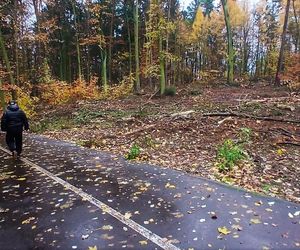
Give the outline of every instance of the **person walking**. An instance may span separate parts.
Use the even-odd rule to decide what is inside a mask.
[[[23,134],[23,129],[28,130],[29,128],[28,120],[24,111],[20,109],[16,101],[10,101],[6,110],[3,115],[1,119],[1,130],[6,132],[6,142],[9,149],[12,153],[12,157],[16,158],[20,156],[22,152],[22,148],[23,140],[22,138]]]

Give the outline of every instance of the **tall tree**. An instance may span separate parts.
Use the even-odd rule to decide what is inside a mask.
[[[78,27],[77,22],[76,5],[75,7],[76,0],[71,0],[72,7],[73,11],[74,19],[75,28],[76,44],[77,58],[78,74],[78,78],[80,82],[82,81],[82,77],[81,64],[81,60],[80,49],[79,40]]]
[[[3,87],[1,77],[0,80],[0,101],[3,112],[5,109],[5,105],[6,107],[5,103],[5,99]]]
[[[275,79],[275,84],[278,84],[279,86],[280,80],[279,74],[282,72],[283,57],[285,44],[286,42],[286,36],[288,20],[290,4],[290,0],[287,0],[285,15],[283,29],[281,38],[281,42],[280,53],[279,55],[277,69]]]
[[[139,50],[139,2],[140,1],[136,0],[135,5],[134,20],[134,25],[135,49],[135,63],[136,67],[135,82],[134,89],[135,87],[135,92],[138,93],[140,92],[140,75]]]
[[[234,71],[234,54],[233,43],[231,26],[229,13],[228,8],[227,0],[221,0],[223,8],[225,21],[227,33],[228,52],[227,64],[228,70],[227,77],[227,81],[230,85],[231,84],[233,83]]]
[[[15,80],[13,75],[10,63],[7,53],[7,51],[5,45],[4,39],[2,34],[1,27],[0,29],[0,47],[2,55],[2,57],[6,66],[6,69],[9,75],[10,83],[14,88],[15,83]],[[12,88],[11,95],[12,93],[12,97],[15,101],[17,99],[17,95],[16,91]]]

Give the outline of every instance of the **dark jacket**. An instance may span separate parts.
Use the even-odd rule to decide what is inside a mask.
[[[28,131],[29,127],[28,120],[24,112],[19,108],[17,104],[10,104],[7,108],[1,119],[1,130],[13,133],[23,132],[23,128]]]

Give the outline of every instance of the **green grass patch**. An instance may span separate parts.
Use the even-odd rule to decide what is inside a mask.
[[[216,164],[220,172],[227,172],[232,170],[234,166],[235,165],[241,160],[245,158],[245,155],[242,146],[236,143],[232,140],[228,139],[224,141],[224,143],[218,148],[217,155],[217,162]]]
[[[131,160],[135,159],[140,155],[141,151],[139,146],[135,144],[130,148],[130,149],[128,153],[125,158],[129,160]]]

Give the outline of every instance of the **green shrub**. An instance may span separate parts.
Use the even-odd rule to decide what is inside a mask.
[[[230,139],[228,139],[218,148],[217,157],[217,166],[220,172],[229,171],[231,171],[233,167],[236,163],[246,157],[241,146],[237,144]]]
[[[166,87],[165,91],[165,95],[168,96],[175,96],[176,94],[176,87],[174,86],[169,86],[171,87]]]
[[[127,154],[126,159],[130,160],[135,159],[140,155],[140,147],[138,145],[134,144],[130,149],[129,153]]]

